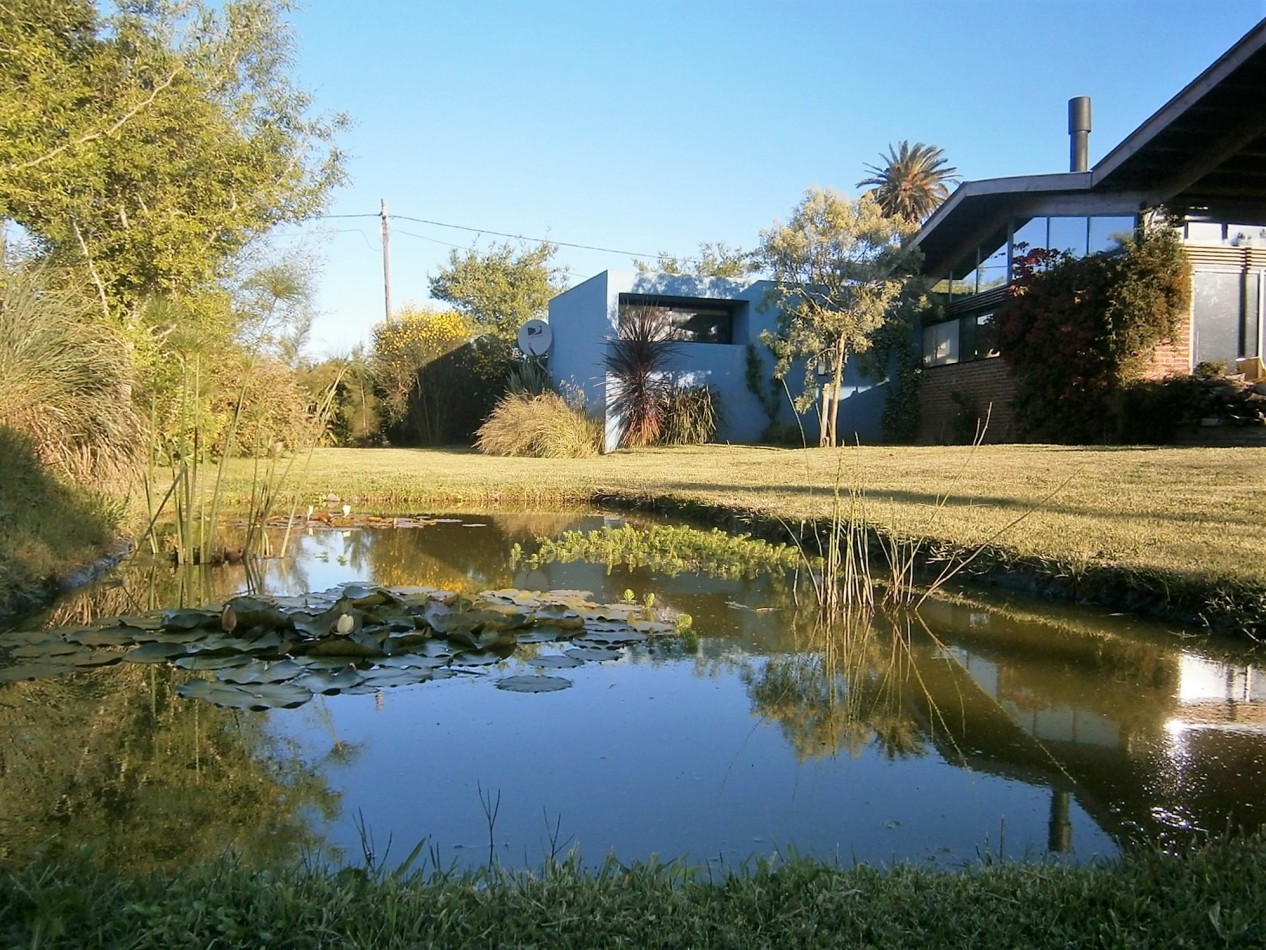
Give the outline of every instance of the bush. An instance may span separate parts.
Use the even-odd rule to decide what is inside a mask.
[[[1176,233],[1165,228],[1126,243],[1120,251],[1076,258],[1059,251],[1035,249],[1017,263],[1017,277],[1009,295],[995,313],[999,349],[1016,377],[1016,417],[1027,438],[1067,443],[1102,442],[1113,437],[1110,407],[1115,391],[1139,376],[1157,343],[1172,337],[1190,305],[1190,266]]]
[[[721,418],[718,398],[709,386],[679,386],[668,392],[663,410],[664,418],[661,440],[664,444],[703,444],[714,440]]]
[[[602,445],[603,431],[601,422],[587,415],[584,410],[570,405],[556,393],[539,394],[511,393],[500,400],[485,423],[478,430],[476,448],[483,453],[492,455],[546,458],[583,458],[598,455]]]
[[[12,271],[0,271],[0,424],[30,438],[43,461],[84,484],[125,474],[137,460],[142,428],[130,405],[135,373],[125,339],[93,311],[89,298],[68,284],[64,275],[30,266]]]

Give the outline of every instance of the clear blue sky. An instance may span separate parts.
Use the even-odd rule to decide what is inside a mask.
[[[1266,0],[672,0],[309,0],[292,18],[298,44],[296,77],[324,111],[347,111],[355,124],[341,141],[349,156],[350,182],[332,201],[331,215],[374,215],[385,198],[392,216],[393,303],[427,301],[427,281],[446,261],[450,246],[490,245],[492,231],[645,254],[692,254],[702,240],[753,248],[762,229],[788,216],[806,188],[819,184],[850,193],[889,144],[905,139],[938,145],[966,179],[1068,170],[1067,99],[1093,96],[1092,165],[1266,15]],[[316,221],[295,235],[322,264],[312,354],[345,353],[383,316],[381,241],[376,217]],[[573,284],[608,268],[631,267],[630,254],[560,248],[557,261],[569,267]],[[484,234],[410,221],[405,216],[484,230]]]

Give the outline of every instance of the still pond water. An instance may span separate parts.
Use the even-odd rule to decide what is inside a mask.
[[[291,540],[298,557],[264,561],[249,579],[239,565],[181,578],[164,568],[133,569],[61,603],[46,617],[0,636],[0,681],[15,680],[34,658],[32,626],[68,627],[163,607],[221,603],[236,593],[298,596],[358,580],[395,588],[421,585],[470,592],[499,589],[589,591],[597,604],[652,597],[655,614],[692,616],[692,635],[668,633],[601,651],[536,636],[509,655],[454,658],[444,680],[319,694],[295,709],[238,710],[180,696],[181,683],[207,674],[162,663],[122,663],[0,685],[0,865],[89,845],[107,861],[141,870],[207,859],[228,847],[260,866],[305,860],[395,866],[422,840],[427,858],[443,866],[537,866],[576,847],[586,864],[680,857],[697,866],[733,869],[751,858],[795,851],[845,863],[904,860],[954,866],[988,856],[1025,860],[1051,855],[1078,861],[1115,853],[1129,838],[1177,842],[1195,834],[1266,823],[1266,688],[1255,652],[1106,613],[1023,603],[926,603],[919,624],[824,631],[791,602],[782,576],[733,579],[586,563],[549,563],[530,569],[510,557],[515,543],[531,552],[537,537],[622,523],[613,516],[503,514],[458,517],[411,529],[313,528]],[[505,677],[543,673],[570,684],[558,691],[519,693],[495,686]]]

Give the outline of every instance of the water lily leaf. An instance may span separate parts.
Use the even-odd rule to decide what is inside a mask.
[[[533,675],[520,675],[498,679],[495,684],[498,689],[515,692],[528,693],[535,693],[557,691],[569,688],[573,685],[572,681],[561,677]]]
[[[204,699],[216,688],[216,683],[209,680],[194,678],[179,684],[175,687],[175,693],[183,698]]]
[[[576,657],[565,655],[541,655],[528,660],[527,663],[532,666],[545,669],[558,669],[580,667],[584,661]]]
[[[363,673],[350,665],[336,670],[309,669],[302,678],[294,681],[299,685],[316,693],[331,695],[354,687],[361,684],[364,680]]]
[[[100,650],[91,650],[64,657],[60,657],[57,659],[71,662],[77,668],[97,668],[117,664],[124,659],[125,654],[121,652],[111,652]]]
[[[138,629],[153,631],[159,631],[162,627],[162,620],[160,615],[126,615],[117,617],[117,624]]]
[[[344,585],[341,589],[342,598],[348,600],[352,606],[363,608],[387,602],[390,598],[388,594],[383,588],[359,582],[354,582]]]
[[[73,672],[78,668],[73,664],[50,660],[40,660],[15,665],[8,667],[0,668],[0,683],[9,683],[49,678]]]
[[[230,599],[225,607],[231,607],[236,615],[238,631],[247,630],[257,627],[269,631],[291,627],[288,616],[273,603],[257,598],[243,596]]]
[[[450,644],[460,649],[478,651],[493,649],[498,647],[512,652],[516,642],[514,637],[497,630],[488,630],[475,633],[461,628],[450,632],[446,638]]]
[[[563,605],[550,604],[542,606],[533,612],[532,621],[537,624],[546,624],[564,629],[575,630],[583,629],[585,622],[578,612],[571,608]]]
[[[227,669],[219,674],[220,681],[243,685],[249,685],[286,682],[308,672],[306,668],[287,659],[278,662],[268,663],[255,661],[249,666]]]
[[[218,706],[260,711],[276,708],[294,708],[307,702],[312,698],[312,693],[306,689],[291,683],[281,683],[252,686],[237,686],[226,684],[217,684],[204,695],[199,697]]]
[[[176,658],[173,663],[178,667],[190,670],[203,670],[210,671],[244,666],[257,662],[253,657],[241,654],[216,654],[203,651],[198,653]]]
[[[515,637],[518,643],[523,644],[561,642],[568,641],[583,630],[583,626],[573,629],[552,624],[538,624],[515,633]]]
[[[168,630],[191,630],[204,627],[219,627],[221,622],[221,612],[195,609],[169,609],[161,612],[161,621],[162,627]]]
[[[375,662],[377,667],[392,669],[407,669],[432,670],[447,665],[449,657],[433,657],[416,654],[399,654],[385,657]]]
[[[384,655],[383,650],[375,644],[369,645],[357,642],[349,637],[336,637],[313,642],[306,642],[296,645],[295,650],[308,656],[353,658],[360,659],[377,659]]]
[[[495,653],[489,652],[473,652],[457,654],[450,663],[454,667],[476,667],[492,665],[502,662],[505,658]]]
[[[179,656],[184,656],[188,651],[184,644],[156,641],[138,646],[122,657],[129,662],[140,663],[157,663],[172,659]]]
[[[379,668],[364,672],[364,678],[363,685],[371,688],[388,688],[403,685],[409,685],[429,681],[432,677],[432,671],[428,669]]]
[[[64,634],[65,638],[72,642],[91,647],[100,646],[131,646],[137,644],[141,640],[136,636],[138,629],[122,626],[70,631]],[[146,636],[146,641],[154,638]]]
[[[49,638],[42,641],[28,644],[14,648],[8,651],[12,657],[23,659],[36,659],[74,654],[82,651],[84,647],[75,643],[70,643],[60,638]]]
[[[630,626],[605,626],[599,629],[587,626],[583,635],[572,641],[578,646],[600,646],[616,644],[623,644],[647,641],[648,635],[633,630]]]
[[[610,660],[620,659],[623,655],[623,651],[591,647],[577,647],[565,651],[565,655],[589,662],[602,662]]]

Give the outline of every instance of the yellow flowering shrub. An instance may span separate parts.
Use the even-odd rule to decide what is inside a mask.
[[[418,375],[426,366],[468,344],[477,334],[472,321],[453,310],[438,312],[427,311],[414,305],[407,305],[397,313],[392,321],[376,324],[373,329],[373,347],[371,365],[388,418],[396,423],[407,414],[410,394],[417,385]]]

